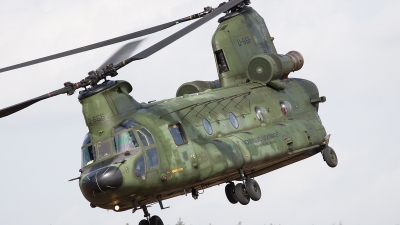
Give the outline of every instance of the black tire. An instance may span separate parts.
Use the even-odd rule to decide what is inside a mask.
[[[225,188],[225,193],[227,198],[230,203],[235,204],[239,201],[238,200],[236,197],[235,192],[235,186],[233,182],[231,182],[227,184]]]
[[[332,148],[328,146],[323,151],[323,158],[327,164],[329,166],[333,168],[337,166],[338,164],[338,160],[337,156],[335,152]]]
[[[246,205],[250,202],[250,198],[247,192],[244,184],[242,183],[238,183],[235,187],[235,194],[237,199],[242,205]]]
[[[260,187],[257,182],[253,179],[247,179],[245,185],[246,185],[246,189],[249,196],[252,200],[257,201],[261,198],[261,191]]]
[[[143,221],[142,219],[139,223],[139,225],[149,225],[149,224],[148,220],[143,219]]]
[[[156,216],[152,216],[150,219],[150,225],[164,225],[163,222],[160,217],[159,217],[155,215]]]

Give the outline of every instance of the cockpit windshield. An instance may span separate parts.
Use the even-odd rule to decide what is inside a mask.
[[[82,165],[80,166],[84,167],[92,163],[96,160],[96,153],[95,148],[94,146],[89,143],[91,143],[91,139],[89,134],[87,134],[84,139],[82,147]]]
[[[89,165],[93,163],[97,160],[101,160],[110,156],[114,155],[115,153],[119,153],[129,151],[131,155],[140,152],[139,143],[135,136],[135,132],[133,131],[133,127],[140,126],[140,124],[134,121],[130,120],[125,120],[118,125],[114,129],[114,136],[105,140],[102,140],[94,144],[91,139],[91,135],[88,133],[85,137],[81,148],[82,152],[82,168]],[[132,149],[136,149],[132,151]]]
[[[118,153],[126,151],[134,148],[139,147],[138,141],[137,140],[132,130],[127,130],[139,125],[141,124],[131,120],[125,120],[117,126],[115,127],[114,131],[116,134],[114,137],[115,152]]]
[[[136,139],[132,130],[118,134],[114,136],[114,140],[116,153],[118,153],[126,151],[134,148],[139,147],[139,145]]]

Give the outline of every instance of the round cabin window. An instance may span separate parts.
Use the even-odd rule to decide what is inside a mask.
[[[206,119],[204,117],[203,121],[203,125],[206,132],[210,135],[213,133],[212,128],[210,122]]]
[[[235,129],[238,129],[239,126],[238,121],[235,115],[231,112],[229,112],[229,118],[231,123]]]
[[[262,111],[263,110],[259,107],[257,106],[254,108],[256,117],[260,122],[264,122],[264,117]]]
[[[280,105],[282,113],[286,116],[290,116],[291,114],[292,108],[291,104],[287,101],[280,101]]]

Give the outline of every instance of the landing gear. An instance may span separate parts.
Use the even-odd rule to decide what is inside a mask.
[[[327,146],[322,152],[323,158],[327,165],[333,168],[337,166],[338,162],[338,159],[335,152],[331,147]]]
[[[230,202],[235,205],[238,201],[239,202],[243,205],[247,205],[250,201],[250,199],[256,201],[258,201],[261,197],[261,189],[256,180],[252,179],[251,179],[245,174],[244,173],[243,169],[239,169],[239,173],[243,181],[243,183],[239,183],[235,185],[233,182],[229,182],[226,186],[225,189],[225,193],[228,200]]]
[[[160,217],[156,216],[152,216],[149,220],[144,219],[139,222],[139,225],[164,225],[163,222]]]
[[[237,200],[243,205],[247,205],[250,201],[250,196],[248,194],[244,184],[242,183],[238,183],[235,187],[235,192]]]
[[[238,201],[237,197],[236,199],[235,190],[235,184],[233,182],[229,182],[225,187],[225,193],[228,200],[230,202],[233,204],[236,204]]]
[[[142,209],[144,213],[144,217],[146,217],[146,219],[141,220],[139,223],[139,225],[164,225],[164,224],[160,217],[155,215],[150,217],[150,215],[147,209],[147,206],[141,206],[141,210]],[[162,210],[170,207],[166,207],[164,208],[161,200],[161,196],[157,196],[158,201]]]
[[[246,179],[246,183],[245,184],[247,193],[252,200],[254,201],[258,201],[261,197],[261,191],[260,187],[257,182],[253,179]]]
[[[192,189],[192,195],[193,199],[197,200],[199,196],[199,193],[197,189],[193,188]]]
[[[140,221],[139,224],[140,225],[150,225],[149,221],[145,219],[144,219]]]
[[[156,216],[152,216],[150,219],[150,225],[164,225],[163,222],[160,217]]]

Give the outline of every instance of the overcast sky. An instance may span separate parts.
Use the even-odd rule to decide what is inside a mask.
[[[342,224],[344,225],[400,225],[400,151],[398,142],[400,134],[399,103],[400,1],[342,0],[306,1],[272,0],[253,0],[252,6],[264,17],[278,52],[284,54],[291,50],[298,50],[306,60],[303,69],[289,76],[311,80],[317,84],[321,95],[327,97],[327,102],[320,105],[320,115],[327,132],[332,134],[330,143],[339,157],[339,166],[333,169],[326,165],[321,154],[256,178],[262,188],[262,199],[246,206],[230,204],[225,197],[223,185],[209,189],[195,201],[189,196],[181,196],[164,202],[170,209],[161,211],[157,205],[149,208],[151,214],[160,216],[166,224],[174,225],[181,216],[186,225],[241,224],[322,225]],[[1,149],[0,224],[15,225],[72,225],[114,225],[137,224],[143,217],[141,210],[133,214],[129,211],[118,213],[97,208],[92,209],[82,195],[77,183],[66,180],[79,176],[81,143],[87,131],[81,112],[81,108],[76,95],[70,96],[62,95],[36,104],[11,116],[0,119]],[[205,5],[218,6],[219,1],[171,0],[112,0],[83,1],[73,0],[14,0],[0,2],[0,68],[104,40],[200,12]],[[214,80],[218,78],[211,47],[211,37],[218,24],[216,18],[151,57],[119,70],[118,79],[128,80],[133,86],[132,96],[140,102],[173,97],[177,89],[182,83],[195,80]],[[86,76],[88,71],[96,68],[124,43],[81,54],[0,74],[0,109],[60,88],[65,81],[77,82]],[[138,50],[145,48],[185,26],[181,25],[148,37]]]

